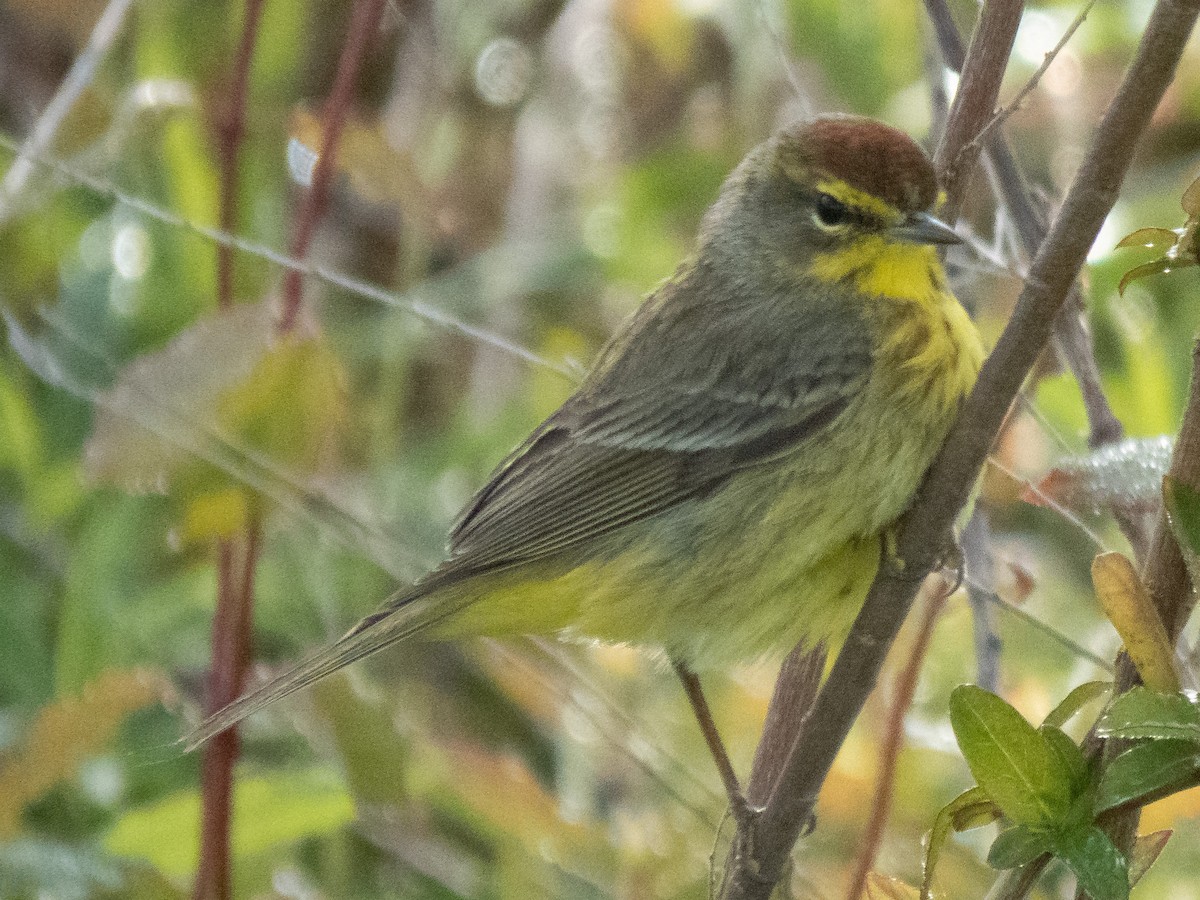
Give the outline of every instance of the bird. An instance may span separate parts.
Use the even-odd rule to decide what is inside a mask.
[[[908,507],[983,364],[984,349],[978,329],[950,289],[937,249],[961,242],[952,228],[933,215],[940,193],[931,159],[910,135],[873,119],[845,114],[820,116],[785,126],[749,152],[727,179],[702,219],[694,249],[615,332],[573,394],[500,463],[451,528],[445,561],[324,649],[210,716],[180,740],[190,749],[272,703],[362,658],[406,639],[541,634],[654,648],[684,671],[709,671],[819,643],[834,647],[845,638],[881,562],[889,530]]]

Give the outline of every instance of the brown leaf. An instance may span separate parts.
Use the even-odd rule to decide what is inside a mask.
[[[4,757],[4,764],[0,768],[0,841],[13,838],[20,831],[20,819],[23,808],[63,780],[72,777],[82,762],[105,746],[121,723],[133,712],[169,696],[171,691],[161,676],[141,670],[121,671],[111,670],[101,674],[84,688],[81,696],[60,698],[40,711],[19,748]]]
[[[1156,861],[1174,832],[1170,830],[1160,830],[1137,837],[1129,861],[1129,879],[1131,887],[1136,885]]]
[[[1124,274],[1118,284],[1118,294],[1123,294],[1127,286],[1134,281],[1154,275],[1165,274],[1177,269],[1196,265],[1195,261],[1190,261],[1183,259],[1174,259],[1164,256],[1150,262],[1142,264],[1131,269]]]
[[[1190,217],[1200,217],[1200,176],[1189,185],[1181,197],[1181,205],[1185,213]]]

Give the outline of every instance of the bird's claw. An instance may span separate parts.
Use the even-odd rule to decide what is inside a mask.
[[[953,572],[955,577],[947,592],[947,596],[954,594],[962,585],[965,579],[966,571],[966,561],[963,551],[956,534],[952,533],[947,537],[947,541],[940,554],[936,568]]]

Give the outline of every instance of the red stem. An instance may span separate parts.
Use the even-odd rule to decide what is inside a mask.
[[[255,519],[246,526],[240,577],[235,542],[231,539],[222,539],[217,544],[218,572],[217,607],[212,630],[212,658],[206,701],[206,713],[214,712],[240,695],[251,657],[250,628],[255,570],[259,551],[260,527]],[[193,891],[194,900],[228,900],[231,896],[230,828],[232,809],[233,770],[239,753],[239,737],[236,729],[230,729],[214,738],[205,748],[201,776],[202,813],[200,863]]]
[[[259,549],[259,525],[254,519],[246,526],[241,578],[238,574],[235,541],[224,538],[217,543],[217,599],[211,638],[212,655],[206,701],[206,712],[215,711],[239,696],[250,662],[254,575]],[[233,771],[239,754],[239,735],[233,728],[212,740],[204,750],[201,777],[202,814],[199,865],[193,892],[194,900],[228,900],[232,895],[230,831],[232,814]],[[228,235],[237,229],[238,161],[244,137],[250,69],[259,31],[264,0],[246,0],[243,26],[234,63],[230,97],[217,127],[220,169],[219,227]],[[231,246],[222,243],[217,250],[217,306],[224,311],[233,305],[233,255]]]
[[[245,19],[235,61],[229,101],[218,124],[220,176],[219,228],[227,234],[235,233],[237,227],[238,159],[244,137],[250,68],[257,40],[264,0],[245,0]],[[229,309],[233,303],[233,248],[226,243],[217,246],[217,301],[219,309]]]
[[[289,251],[294,259],[302,260],[306,257],[317,226],[324,213],[338,145],[367,46],[378,29],[386,0],[356,0],[332,87],[323,109],[324,128],[311,186],[301,206]],[[283,307],[277,331],[284,335],[293,329],[298,314],[302,296],[301,272],[290,270],[285,276],[283,287]]]

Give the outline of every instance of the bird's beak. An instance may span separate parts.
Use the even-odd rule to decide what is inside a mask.
[[[945,245],[959,244],[963,241],[950,226],[929,214],[924,212],[910,213],[901,223],[888,229],[888,234],[895,239],[909,243]]]

